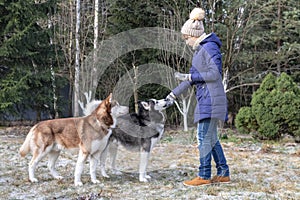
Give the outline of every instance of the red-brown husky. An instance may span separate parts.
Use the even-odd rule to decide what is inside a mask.
[[[24,157],[30,150],[33,156],[29,164],[28,170],[29,172],[29,178],[31,182],[35,182],[39,181],[35,177],[34,173],[39,161],[47,155],[49,156],[48,167],[52,176],[57,179],[61,179],[62,178],[55,169],[55,163],[61,150],[68,149],[79,148],[79,153],[75,171],[75,178],[74,182],[76,186],[82,186],[81,176],[86,159],[90,156],[90,169],[91,181],[94,183],[100,183],[96,178],[96,168],[98,160],[106,146],[111,133],[110,127],[113,123],[113,119],[111,115],[111,94],[89,115],[84,117],[55,119],[41,122],[32,127],[27,136],[25,141],[20,149],[21,156]]]

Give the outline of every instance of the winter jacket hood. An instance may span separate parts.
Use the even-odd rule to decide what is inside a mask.
[[[216,43],[219,48],[221,48],[222,44],[221,40],[219,39],[215,33],[213,33],[207,34],[205,33],[198,38],[193,46],[193,50],[197,50],[201,44],[202,45],[203,45],[209,42],[213,42]]]

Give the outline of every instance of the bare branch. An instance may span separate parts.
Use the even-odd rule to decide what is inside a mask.
[[[257,85],[258,86],[262,83],[247,83],[239,85],[238,85],[230,88],[225,91],[227,93],[233,90],[241,87],[250,86],[256,86]]]

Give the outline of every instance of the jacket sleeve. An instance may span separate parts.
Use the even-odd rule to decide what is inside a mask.
[[[197,70],[193,70],[191,74],[192,83],[193,82],[210,82],[215,81],[221,78],[222,71],[222,63],[221,54],[218,47],[215,45],[210,45],[206,47],[204,47],[197,53],[193,59],[192,65]]]
[[[187,92],[188,88],[192,87],[191,86],[191,82],[187,81],[184,81],[180,83],[177,87],[172,90],[173,94],[178,98],[179,96],[185,92]]]

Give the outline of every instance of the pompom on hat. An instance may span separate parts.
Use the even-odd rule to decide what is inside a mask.
[[[203,20],[205,17],[205,11],[202,9],[197,7],[192,10],[189,16],[189,19],[186,21],[181,29],[181,33],[185,35],[187,35],[195,37],[200,37],[204,32]]]

